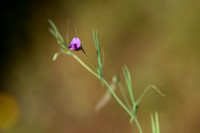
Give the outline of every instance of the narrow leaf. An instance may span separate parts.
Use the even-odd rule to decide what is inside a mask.
[[[52,59],[54,62],[56,60],[59,54],[60,53],[55,53]]]
[[[151,85],[152,88],[158,93],[162,96],[165,96],[155,85]]]
[[[54,21],[48,20],[50,24],[50,25],[53,27],[48,30],[54,35],[57,40],[57,41],[63,48],[67,48],[66,44],[65,44],[63,39],[56,26],[53,22]]]
[[[154,118],[152,114],[151,113],[151,117],[152,129],[152,133],[160,133],[160,129],[159,125],[158,114],[159,113],[155,112],[155,116]]]
[[[123,69],[123,72],[125,79],[129,92],[133,106],[135,105],[134,94],[133,96],[132,85],[130,73],[126,65]]]
[[[156,111],[155,116],[156,128],[157,133],[160,133],[159,121],[158,117],[158,113]]]
[[[153,89],[162,96],[165,96],[156,86],[152,85],[148,85],[143,92],[139,98],[139,99],[135,102],[139,105],[144,96],[148,91],[148,90],[152,88]]]
[[[151,115],[151,121],[152,129],[152,133],[157,133],[156,130],[154,118],[152,114]]]
[[[97,58],[98,64],[97,71],[101,79],[101,83],[103,86],[103,80],[104,76],[103,75],[103,71],[101,59],[100,44],[98,38],[98,33],[97,31],[95,35],[95,31],[93,29],[93,35],[95,46],[97,53]]]
[[[105,62],[105,58],[104,49],[102,47],[102,68],[104,68]]]

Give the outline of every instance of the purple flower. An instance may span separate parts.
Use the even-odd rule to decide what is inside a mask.
[[[69,50],[72,50],[77,51],[81,49],[81,42],[79,38],[73,38],[70,45],[68,47]]]

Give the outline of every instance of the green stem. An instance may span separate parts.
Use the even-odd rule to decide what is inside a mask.
[[[135,122],[138,128],[140,133],[144,133],[143,132],[138,120],[136,119],[138,118],[135,118]]]
[[[112,89],[108,83],[105,79],[102,79],[104,83],[109,89],[111,93],[117,101],[128,114],[132,117],[133,117],[133,114],[131,112],[125,105],[118,97],[114,91]],[[101,79],[101,77],[96,73],[82,61],[79,57],[72,53],[71,56],[79,62],[82,66],[96,77],[99,79]]]
[[[131,112],[125,105],[118,97],[114,91],[112,89],[105,79],[103,79],[104,84],[107,86],[114,97],[117,101],[128,114],[132,117],[133,115]]]
[[[96,77],[99,79],[100,79],[99,75],[96,73],[82,61],[79,57],[72,53],[71,56],[75,59],[86,69]]]
[[[84,53],[86,56],[89,62],[95,71],[97,71],[94,64],[93,64],[91,60],[87,54],[87,53],[84,52]]]

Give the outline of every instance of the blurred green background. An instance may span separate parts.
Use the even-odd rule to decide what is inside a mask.
[[[67,25],[67,21],[70,20],[69,35],[70,40],[76,35],[74,28],[76,27],[85,50],[94,62],[96,59],[96,53],[93,41],[92,32],[93,27],[99,31],[101,45],[104,49],[106,62],[104,71],[106,79],[110,82],[113,75],[117,74],[122,77],[121,67],[126,64],[131,71],[135,97],[139,97],[145,87],[150,84],[156,85],[166,96],[161,98],[155,91],[150,91],[144,98],[138,111],[138,118],[145,133],[151,133],[150,114],[158,110],[161,130],[162,133],[195,133],[200,132],[199,122],[200,124],[200,89],[200,15],[200,1],[196,0],[145,0],[141,1],[137,0],[67,0],[47,1],[43,0],[39,1],[7,1],[3,0],[0,5],[1,17],[1,47],[0,104],[0,132],[3,133],[113,133],[133,133],[138,132],[137,126],[129,124],[129,117],[113,98],[100,112],[95,112],[94,108],[106,90],[101,86],[100,82],[83,68],[73,59],[69,56],[62,55],[53,63],[52,58],[53,54],[59,50],[56,40],[48,30],[49,26],[48,19],[53,20],[64,37],[66,37]],[[83,53],[77,52],[77,55],[84,60]]]

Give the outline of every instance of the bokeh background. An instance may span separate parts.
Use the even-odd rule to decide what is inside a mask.
[[[78,34],[86,51],[93,61],[96,61],[96,53],[92,36],[93,27],[99,31],[101,45],[104,49],[106,62],[104,72],[107,80],[111,81],[113,75],[118,74],[122,78],[122,66],[127,65],[131,72],[135,96],[137,99],[146,86],[150,84],[156,85],[166,96],[161,97],[151,89],[144,98],[138,111],[138,118],[145,133],[151,133],[150,113],[159,112],[160,127],[162,133],[196,133],[200,132],[199,122],[200,124],[200,89],[200,16],[200,1],[196,0],[103,0],[63,0],[51,1],[39,0],[33,1],[18,0],[20,1],[2,0],[0,6],[1,22],[1,49],[0,56],[1,60],[0,71],[0,132],[3,133],[113,133],[133,133],[138,132],[137,126],[129,124],[129,117],[113,98],[100,112],[95,112],[94,108],[106,90],[106,88],[101,86],[100,82],[83,68],[73,59],[69,56],[64,55],[60,55],[56,61],[52,61],[52,57],[54,53],[60,51],[55,38],[48,31],[49,26],[48,19],[53,20],[63,36],[66,39],[67,23],[70,19],[69,34],[70,41],[75,35],[75,27],[77,28]],[[77,55],[84,60],[86,60],[82,53],[77,52]]]

